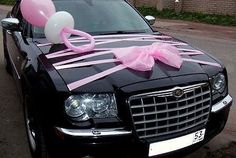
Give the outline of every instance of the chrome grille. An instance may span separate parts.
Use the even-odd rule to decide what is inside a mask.
[[[184,87],[176,87],[172,89],[161,91],[155,92],[136,95],[129,98],[129,103],[134,123],[135,128],[139,138],[149,138],[167,135],[180,132],[202,125],[206,124],[209,115],[211,103],[211,95],[210,88],[208,83],[202,83]],[[174,96],[174,95],[177,90],[181,90],[183,92],[182,96],[178,97]]]

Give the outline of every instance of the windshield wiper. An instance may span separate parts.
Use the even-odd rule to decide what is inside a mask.
[[[142,31],[113,31],[113,32],[99,33],[99,35],[109,35],[122,34],[133,34],[142,33],[146,33]]]

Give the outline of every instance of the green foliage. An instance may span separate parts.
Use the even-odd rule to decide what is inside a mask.
[[[207,14],[201,13],[197,13],[185,12],[177,13],[173,10],[166,9],[162,11],[158,11],[154,8],[148,7],[141,7],[137,9],[144,15],[144,16],[149,15],[155,16],[159,18],[163,18],[180,20],[184,20],[197,22],[201,22],[211,24],[219,25],[232,26],[236,26],[236,16],[222,15]]]
[[[7,5],[12,5],[17,1],[15,0],[0,0],[0,4]]]

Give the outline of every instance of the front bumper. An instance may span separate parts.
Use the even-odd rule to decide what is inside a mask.
[[[232,101],[233,101],[232,97],[229,95],[228,94],[225,98],[216,104],[212,106],[212,108],[211,112],[215,113],[221,110],[230,105],[232,105]]]
[[[80,137],[96,137],[113,136],[121,136],[128,135],[132,134],[132,131],[126,130],[120,128],[110,129],[90,129],[82,130],[74,129],[76,130],[70,129],[58,128],[58,127],[55,129],[62,133],[66,135]]]
[[[57,146],[58,151],[53,151],[54,154],[60,154],[58,155],[66,154],[66,156],[70,156],[68,154],[81,156],[85,156],[89,155],[93,156],[110,157],[127,157],[127,156],[136,158],[141,157],[148,157],[149,142],[143,141],[138,139],[130,130],[120,129],[92,129],[88,130],[68,129],[60,128],[56,127],[54,130],[53,141],[53,150]],[[200,147],[222,131],[225,125],[228,118],[229,111],[232,104],[232,97],[229,95],[222,100],[218,103],[212,106],[211,114],[210,115],[209,120],[205,128],[206,128],[205,139],[201,142],[183,149],[162,155],[159,157],[174,155],[176,158],[176,152],[180,156],[192,151]]]

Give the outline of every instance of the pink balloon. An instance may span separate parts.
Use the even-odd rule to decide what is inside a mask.
[[[31,24],[35,26],[42,27],[44,27],[49,17],[55,13],[56,13],[56,11],[54,3],[50,0],[22,0],[20,6],[23,17]]]

